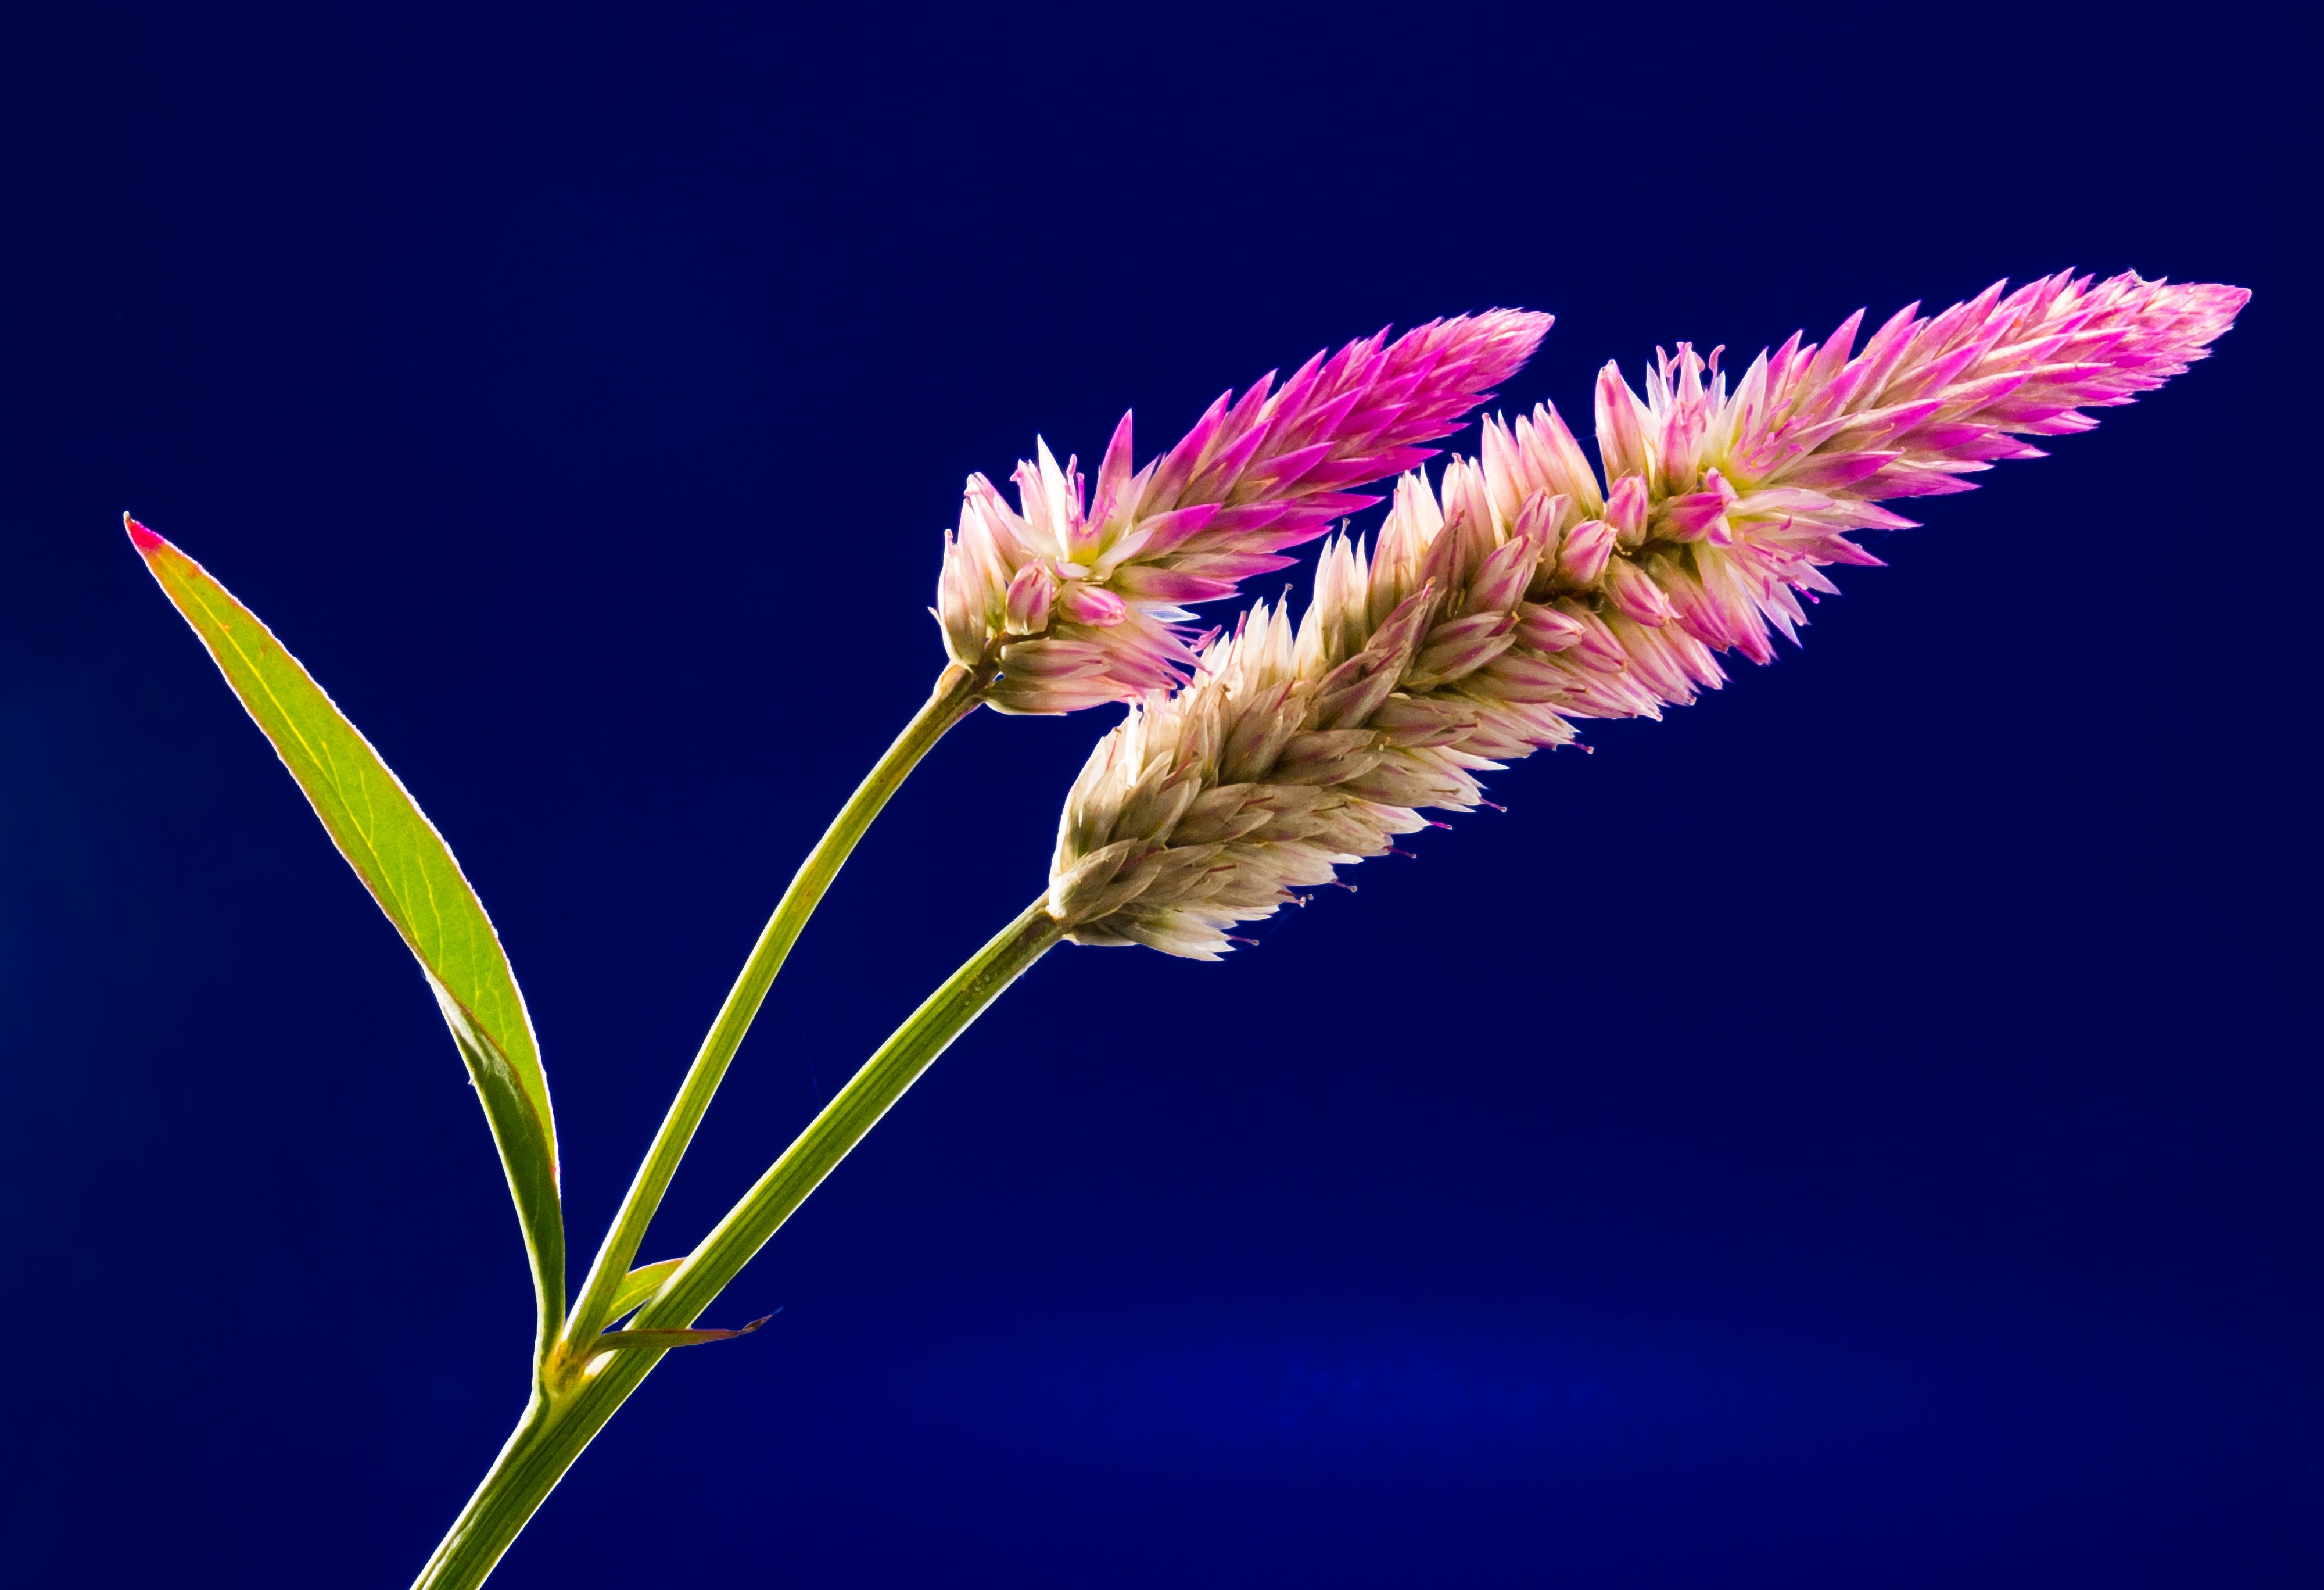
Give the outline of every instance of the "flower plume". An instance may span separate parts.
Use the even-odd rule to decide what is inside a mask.
[[[1176,693],[1152,692],[1096,747],[1068,797],[1053,862],[1048,909],[1083,944],[1142,943],[1175,955],[1215,959],[1236,923],[1260,919],[1425,824],[1421,809],[1470,810],[1481,800],[1477,774],[1575,737],[1575,719],[1659,714],[1724,681],[1718,652],[1771,661],[1771,628],[1794,638],[1832,563],[1875,564],[1849,532],[1909,525],[1878,500],[1960,491],[1995,460],[2041,456],[2024,439],[2089,429],[2084,409],[2126,402],[2202,358],[2249,296],[2238,288],[2060,275],[1980,297],[1925,319],[1904,310],[1851,356],[1859,315],[1820,347],[1794,339],[1753,361],[1730,394],[1715,365],[1683,344],[1649,370],[1642,399],[1609,365],[1595,393],[1603,485],[1554,408],[1486,427],[1480,458],[1452,460],[1434,491],[1418,473],[1404,476],[1373,547],[1340,536],[1325,545],[1310,607],[1296,628],[1285,605],[1259,605]]]
[[[1044,442],[1014,473],[1019,502],[1013,510],[982,474],[969,477],[956,533],[947,537],[936,611],[950,656],[964,666],[1000,672],[983,698],[1003,711],[1054,713],[1140,696],[1177,684],[1196,662],[1186,632],[1188,605],[1232,596],[1244,578],[1288,566],[1283,550],[1322,536],[1332,521],[1379,501],[1351,489],[1410,469],[1434,453],[1422,445],[1447,435],[1533,352],[1551,323],[1546,314],[1496,310],[1422,325],[1390,343],[1384,331],[1312,359],[1278,387],[1266,375],[1237,400],[1223,393],[1173,449],[1133,472],[1131,417],[1125,413],[1098,468],[1093,498],[1073,458],[1060,467]]]

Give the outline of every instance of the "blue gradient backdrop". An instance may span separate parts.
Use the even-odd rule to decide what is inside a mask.
[[[1886,540],[1791,654],[1694,707],[1496,777],[1500,800],[1206,967],[1127,951],[1056,954],[946,1058],[719,1305],[770,1329],[668,1363],[555,1495],[496,1585],[2264,1585],[2322,1584],[2315,628],[2313,107],[2286,9],[1686,12],[1138,10],[76,7],[12,10],[0,76],[0,1232],[10,1268],[0,1576],[8,1585],[401,1585],[520,1409],[529,1305],[512,1221],[475,1105],[415,970],[118,532],[126,507],[184,545],[269,619],[380,746],[448,836],[500,923],[540,1023],[564,1131],[571,1224],[592,1241],[764,911],[821,821],[919,698],[940,658],[925,607],[962,476],[1006,471],[1038,432],[1088,457],[1126,405],[1157,448],[1220,389],[1388,322],[1514,302],[1561,317],[1508,401],[1584,410],[1593,368],[1683,337],[1737,349],[2068,265],[2243,282],[2258,296],[2212,362]],[[681,1252],[916,999],[1039,886],[1057,797],[1106,715],[967,723],[888,812],[798,949],[649,1244]]]

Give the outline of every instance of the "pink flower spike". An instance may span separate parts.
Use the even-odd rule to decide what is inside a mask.
[[[1349,490],[1415,467],[1533,352],[1551,323],[1546,314],[1499,310],[1425,324],[1390,342],[1385,331],[1311,359],[1278,386],[1269,374],[1241,395],[1222,394],[1174,449],[1133,472],[1131,420],[1125,414],[1105,452],[1091,499],[1072,459],[1060,467],[1045,444],[1014,473],[1019,504],[1012,513],[982,476],[972,477],[956,532],[947,542],[936,610],[953,661],[972,669],[1008,670],[1007,654],[1021,658],[1015,685],[985,697],[1007,711],[1065,711],[1094,699],[1131,699],[1189,673],[1195,664],[1183,604],[1231,596],[1240,580],[1289,565],[1282,552],[1322,535],[1333,521],[1377,500]],[[1088,654],[1029,652],[1013,636],[1037,634],[1097,649],[1097,672]],[[1060,581],[1040,626],[1028,628],[1044,587],[1025,570],[1039,561]]]

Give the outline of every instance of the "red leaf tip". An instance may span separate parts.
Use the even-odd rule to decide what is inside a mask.
[[[141,553],[150,552],[169,544],[125,512],[123,516],[124,526],[133,543]]]

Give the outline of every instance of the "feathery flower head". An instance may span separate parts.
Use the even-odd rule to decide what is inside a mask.
[[[1822,566],[1875,562],[1845,532],[1908,524],[1873,499],[1969,489],[1961,476],[2036,450],[2015,438],[2089,429],[2083,408],[2125,402],[2202,357],[2249,296],[2238,288],[2060,276],[2002,295],[2000,287],[1927,320],[1900,312],[1851,360],[1855,316],[1821,349],[1793,340],[1755,362],[1733,393],[1687,346],[1659,361],[1640,400],[1609,367],[1598,384],[1598,439],[1609,478],[1604,489],[1554,409],[1486,428],[1480,459],[1452,459],[1434,491],[1417,473],[1402,478],[1373,549],[1342,536],[1326,544],[1311,606],[1295,630],[1286,608],[1259,604],[1176,694],[1153,693],[1097,745],[1067,799],[1053,862],[1048,909],[1082,944],[1139,943],[1190,958],[1216,959],[1236,923],[1260,919],[1422,826],[1421,809],[1471,809],[1480,800],[1477,773],[1575,737],[1574,719],[1658,714],[1723,682],[1718,650],[1770,661],[1769,624],[1796,639],[1800,596],[1832,590]]]
[[[2004,282],[1934,317],[1916,318],[1917,304],[1898,312],[1851,358],[1860,310],[1820,347],[1793,338],[1751,363],[1729,395],[1724,378],[1686,344],[1649,369],[1643,400],[1608,365],[1596,385],[1596,430],[1609,486],[1605,518],[1621,551],[1659,584],[1682,626],[1702,643],[1771,661],[1770,624],[1792,639],[1804,615],[1793,593],[1831,591],[1818,566],[1878,562],[1847,538],[1849,530],[1908,528],[1914,522],[1876,504],[1884,500],[1970,491],[1969,476],[2001,459],[2044,456],[2023,438],[2083,431],[2097,424],[2082,409],[2124,403],[2188,368],[2233,321],[2249,292],[2220,284],[2170,284],[2126,273],[2098,283],[2061,272],[2004,296]]]
[[[1060,467],[1045,443],[1014,474],[1019,503],[1013,511],[982,474],[969,477],[956,533],[947,537],[936,611],[951,658],[966,667],[1000,669],[984,698],[1001,711],[1053,713],[1139,697],[1176,684],[1196,661],[1186,635],[1187,605],[1234,596],[1242,578],[1288,566],[1282,551],[1323,535],[1331,521],[1379,501],[1349,489],[1407,470],[1434,454],[1421,444],[1444,437],[1529,356],[1552,322],[1546,314],[1496,310],[1428,323],[1390,342],[1384,331],[1311,360],[1278,388],[1270,372],[1237,401],[1223,393],[1176,448],[1133,473],[1131,416],[1124,414],[1098,469],[1093,499],[1073,458]]]

